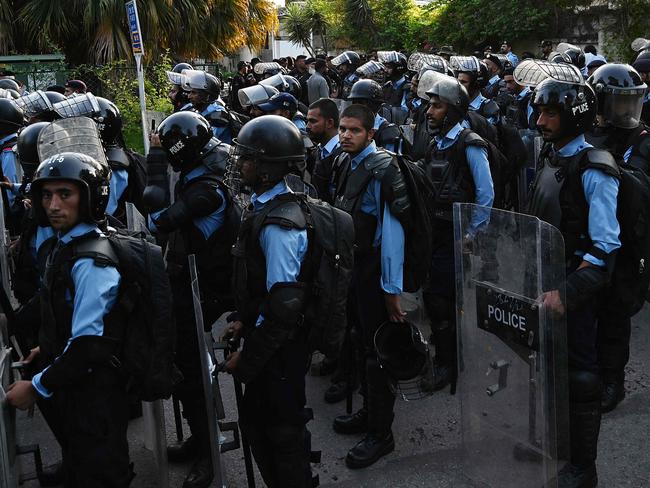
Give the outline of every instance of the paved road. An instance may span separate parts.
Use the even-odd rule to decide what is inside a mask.
[[[459,460],[460,430],[458,397],[444,392],[418,402],[398,402],[394,427],[396,439],[396,450],[370,468],[362,471],[353,471],[346,468],[344,462],[345,453],[361,436],[346,437],[335,434],[330,427],[332,419],[343,411],[343,405],[326,405],[321,400],[330,378],[308,376],[308,402],[314,409],[316,419],[308,425],[313,435],[314,448],[322,449],[322,462],[316,468],[323,487],[393,487],[400,488],[423,487],[449,487],[462,488],[476,486],[467,478]],[[601,487],[650,487],[650,450],[647,445],[650,434],[650,305],[633,319],[633,337],[632,356],[627,369],[627,397],[617,410],[605,416],[602,427],[598,465]],[[142,446],[143,419],[132,420],[129,430],[131,457],[135,464],[137,476],[132,486],[136,488],[157,488],[156,471],[151,454]],[[27,419],[24,413],[19,413],[18,422],[21,443],[40,443],[45,464],[55,461],[61,456],[38,412],[33,419]],[[242,456],[239,450],[224,455],[230,487],[237,488],[247,487]],[[229,378],[225,376],[221,380],[224,401],[229,420],[236,417],[232,384]],[[189,465],[170,465],[170,487],[180,487]],[[167,437],[170,442],[174,440],[172,406],[168,401],[166,407]],[[25,472],[34,471],[31,462],[25,462]],[[521,486],[535,486],[534,480],[522,481]],[[26,488],[38,487],[34,481],[24,484]],[[258,474],[257,487],[264,486]]]

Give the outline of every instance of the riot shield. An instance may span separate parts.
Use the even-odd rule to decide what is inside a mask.
[[[9,251],[11,242],[10,233],[6,226],[5,217],[4,199],[0,197],[0,279],[3,287],[8,296],[12,293],[11,278],[13,274],[11,268],[12,262]]]
[[[16,455],[15,410],[9,406],[6,400],[6,389],[14,380],[11,365],[11,350],[9,346],[8,337],[4,328],[0,327],[0,488],[14,488],[18,486],[18,465]]]
[[[262,104],[268,101],[271,97],[279,92],[275,87],[259,84],[240,89],[237,94],[240,104],[245,108]]]
[[[169,475],[166,444],[166,433],[163,400],[158,400],[153,402],[142,402],[144,426],[145,447],[152,451],[158,475],[158,486],[165,488],[169,487]],[[144,232],[149,235],[145,217],[141,215],[133,203],[127,202],[125,208],[127,227],[128,230],[134,232]]]
[[[376,75],[385,71],[384,65],[380,62],[375,61],[371,60],[361,66],[356,70],[356,74],[364,78],[371,78]]]
[[[201,303],[201,299],[195,255],[188,256],[196,329],[201,365],[204,393],[206,404],[211,453],[214,475],[213,482],[219,487],[226,486],[225,467],[222,459],[220,446],[221,434],[217,420],[225,417],[218,384],[218,378],[217,363],[213,351],[211,334],[205,331]]]
[[[38,142],[38,152],[40,161],[43,161],[53,155],[65,152],[78,152],[92,157],[103,165],[108,165],[104,150],[96,123],[91,118],[80,116],[76,117],[66,118],[52,122],[39,133]]]
[[[30,94],[20,97],[14,100],[14,104],[22,109],[25,115],[29,117],[39,114],[43,112],[53,110],[53,106],[51,102],[42,90],[38,90]]]
[[[518,189],[519,209],[523,208],[528,200],[528,191],[532,183],[535,176],[537,161],[544,140],[538,131],[527,129],[520,129],[519,134],[526,148],[526,160],[522,167],[519,177],[519,182]]]
[[[53,108],[56,113],[63,118],[86,116],[91,117],[98,114],[101,111],[97,100],[92,93],[88,92],[88,93],[72,96],[54,104]]]
[[[454,221],[457,303],[459,390],[461,403],[462,443],[464,469],[469,478],[492,487],[553,487],[561,459],[566,459],[567,441],[559,439],[568,432],[568,401],[565,318],[554,315],[539,304],[543,292],[557,290],[564,297],[565,267],[563,238],[556,228],[531,216],[467,204],[454,204]]]

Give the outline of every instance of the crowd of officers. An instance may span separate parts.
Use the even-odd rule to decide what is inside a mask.
[[[430,279],[422,288],[435,351],[433,391],[456,386],[456,329],[454,243],[451,209],[454,202],[469,202],[492,207],[501,193],[490,172],[490,146],[505,147],[508,128],[537,132],[545,141],[525,203],[512,198],[507,207],[539,217],[557,227],[565,235],[567,263],[566,298],[551,289],[542,297],[545,305],[566,316],[569,364],[571,458],[558,477],[561,487],[596,487],[596,459],[601,413],[614,409],[624,396],[624,368],[629,358],[630,318],[607,309],[605,296],[610,265],[620,245],[617,212],[619,164],[629,163],[647,172],[650,162],[650,136],[643,121],[650,123],[650,44],[631,65],[608,63],[591,48],[543,43],[545,61],[574,66],[585,75],[578,80],[547,77],[532,87],[514,75],[519,60],[505,41],[500,52],[459,57],[448,45],[435,53],[376,52],[366,58],[351,50],[334,57],[283,59],[272,62],[240,62],[226,98],[219,78],[182,62],[168,73],[174,112],[151,135],[147,160],[123,147],[120,112],[112,102],[97,96],[98,108],[72,115],[91,117],[97,122],[109,167],[80,152],[67,152],[39,161],[38,133],[65,113],[55,108],[61,101],[90,96],[81,82],[71,81],[64,96],[53,91],[36,92],[51,103],[25,103],[14,80],[0,79],[0,136],[6,223],[12,234],[18,236],[13,286],[29,349],[31,380],[14,383],[7,396],[10,404],[24,409],[37,402],[63,450],[63,464],[49,479],[69,487],[126,487],[133,477],[126,440],[129,406],[123,378],[115,364],[84,364],[94,347],[89,338],[109,335],[111,313],[120,294],[121,273],[115,262],[101,262],[83,251],[84,243],[104,240],[111,228],[125,223],[125,201],[137,204],[159,242],[165,246],[177,332],[175,363],[184,377],[175,390],[192,435],[182,443],[167,448],[170,462],[193,460],[184,488],[209,487],[213,474],[205,404],[187,257],[196,255],[205,324],[210,324],[229,311],[225,339],[243,339],[243,348],[229,356],[224,368],[246,385],[240,420],[265,483],[275,488],[312,486],[305,376],[311,357],[296,309],[306,306],[303,265],[312,248],[305,217],[292,194],[306,192],[350,214],[355,227],[355,261],[348,302],[350,347],[358,367],[354,376],[344,374],[342,357],[326,358],[321,368],[334,373],[324,400],[337,403],[357,387],[364,400],[359,411],[333,419],[333,429],[340,434],[366,434],[347,454],[346,465],[353,469],[368,467],[393,450],[394,390],[376,355],[372,337],[381,323],[406,321],[402,305],[405,230],[394,201],[400,180],[396,157],[406,157],[425,168],[436,189]],[[585,194],[567,229],[565,185],[575,184],[560,170],[578,159],[581,166],[578,183]],[[245,200],[242,222],[233,223],[232,209]],[[179,176],[173,189],[169,184],[169,168]]]

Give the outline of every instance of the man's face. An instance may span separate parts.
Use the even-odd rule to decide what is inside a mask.
[[[306,69],[305,64],[305,59],[299,59],[295,61],[295,66],[297,69],[302,71]]]
[[[375,131],[374,129],[367,131],[363,126],[359,119],[348,117],[343,117],[339,123],[339,138],[342,150],[348,153],[355,154],[359,153],[369,145],[374,137]]]
[[[457,78],[460,84],[464,86],[468,92],[468,94],[472,92],[471,88],[472,82],[472,77],[470,74],[466,73],[459,73]]]
[[[650,72],[639,72],[641,79],[647,85],[646,92],[646,93],[650,93]]]
[[[183,90],[177,85],[173,85],[168,93],[168,98],[175,104],[176,100],[177,95]]]
[[[288,119],[291,120],[291,116],[289,111],[285,109],[281,108],[277,109],[266,113],[266,115],[277,115]]]
[[[417,91],[419,83],[419,79],[418,76],[414,76],[411,81],[410,90],[411,95],[416,96],[417,96]]]
[[[323,117],[319,109],[315,108],[316,109],[310,109],[307,114],[307,130],[308,134],[313,141],[319,143],[326,142],[325,139],[327,131],[332,127],[332,119],[327,120]]]
[[[68,97],[69,96],[76,92],[75,91],[74,89],[68,86],[65,86],[64,96]]]
[[[501,53],[506,54],[510,51],[510,47],[506,44],[505,43],[501,45],[500,49]]]
[[[195,107],[206,103],[206,98],[204,92],[201,90],[192,90],[188,92],[188,98],[191,104]]]
[[[548,44],[541,46],[542,53],[546,59],[548,57],[552,50],[552,45]]]
[[[79,222],[80,189],[77,184],[69,181],[61,180],[44,182],[42,189],[41,204],[46,214],[53,229],[64,233],[73,228]]]
[[[431,129],[440,129],[442,126],[446,117],[448,109],[448,104],[442,101],[436,96],[432,96],[429,105],[429,107],[426,113],[428,127]]]
[[[539,117],[536,124],[542,135],[545,142],[554,142],[561,138],[561,113],[559,107],[548,105],[538,105]]]
[[[250,109],[250,116],[253,118],[259,117],[266,114],[261,110],[260,110],[258,106],[252,106]]]
[[[505,75],[504,78],[505,85],[508,92],[515,95],[521,92],[522,86],[517,83],[514,78],[513,75]]]
[[[485,58],[484,61],[485,62],[487,66],[491,76],[498,74],[499,69],[497,65],[489,59]]]
[[[238,158],[237,162],[241,177],[242,180],[245,185],[252,186],[256,183],[257,177],[256,171],[256,167],[255,163],[253,159],[250,155],[243,155]]]

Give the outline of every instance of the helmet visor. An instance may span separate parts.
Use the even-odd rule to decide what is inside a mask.
[[[89,93],[70,97],[54,104],[53,109],[57,114],[63,118],[77,117],[82,116],[90,116],[97,115],[100,111],[99,105],[95,97],[92,93],[88,92]]]
[[[333,58],[332,57],[331,64],[334,66],[339,66],[346,63],[353,63],[353,61],[348,53],[349,52],[344,52]]]
[[[260,81],[260,84],[270,86],[276,89],[281,92],[289,91],[290,86],[284,75],[281,73],[276,74],[270,77]]]
[[[87,117],[73,117],[55,121],[42,129],[38,138],[38,154],[41,162],[53,155],[65,152],[73,152],[85,154],[93,158],[103,165],[108,165],[107,161],[97,125],[93,120]]]
[[[550,61],[527,59],[518,64],[513,73],[514,78],[521,86],[535,87],[542,81],[548,78],[551,78],[558,82],[572,84],[584,84],[584,79],[580,71],[575,65],[556,63]]]
[[[263,63],[257,63],[253,70],[256,75],[262,75],[270,72],[274,74],[278,73],[282,71],[282,67],[276,62],[265,62]]]
[[[373,75],[384,71],[386,69],[382,63],[372,60],[366,63],[358,68],[356,72],[359,76],[369,77]]]
[[[167,71],[166,73],[169,81],[171,84],[176,85],[183,86],[185,82],[185,78],[186,78],[184,74],[171,71]]]
[[[380,62],[384,64],[391,63],[399,63],[400,59],[398,53],[395,51],[377,51],[377,58]]]
[[[40,90],[14,100],[14,104],[19,107],[24,111],[25,115],[29,117],[37,115],[46,111],[52,111],[53,106],[48,97]]]
[[[449,62],[450,68],[456,72],[466,72],[479,73],[480,69],[479,60],[474,56],[451,56]]]
[[[268,101],[271,97],[280,92],[273,87],[266,85],[254,85],[240,89],[237,94],[240,103],[244,108],[259,105]]]
[[[441,57],[437,55],[417,52],[410,56],[407,65],[407,69],[411,71],[418,72],[423,68],[427,66],[436,71],[441,72],[445,72],[447,68],[447,62]]]
[[[636,93],[625,92],[621,91],[612,93],[605,96],[602,111],[603,116],[607,122],[616,127],[627,129],[635,128],[639,125],[644,102],[644,95],[643,90],[635,90]]]
[[[183,83],[181,85],[184,91],[199,90],[208,90],[208,81],[205,72],[198,70],[194,71],[184,70],[182,74],[184,77]]]

